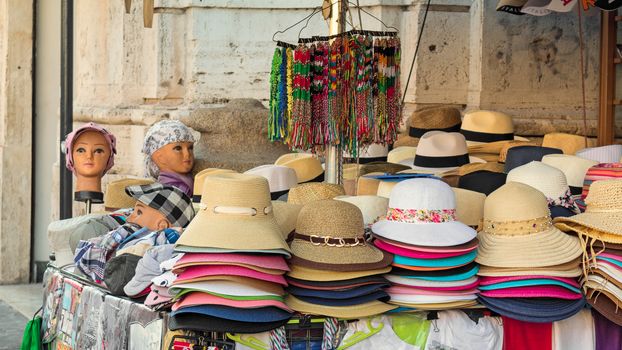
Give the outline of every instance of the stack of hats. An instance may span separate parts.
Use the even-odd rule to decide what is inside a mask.
[[[391,297],[390,303],[408,308],[427,309],[443,309],[472,306],[476,304],[476,297],[478,280],[475,276],[478,268],[473,262],[476,256],[478,243],[475,230],[456,219],[456,202],[453,190],[445,183],[437,179],[429,178],[415,178],[400,182],[391,191],[386,219],[379,221],[372,226],[372,231],[376,239],[374,243],[378,248],[394,254],[393,269],[386,277],[393,285],[388,291]]]
[[[230,173],[209,176],[205,179],[199,212],[177,242],[175,250],[186,253],[174,266],[173,270],[178,276],[169,290],[175,301],[169,324],[170,330],[181,329],[245,333],[256,333],[276,328],[286,323],[291,316],[291,311],[284,302],[284,288],[287,284],[283,276],[289,269],[284,259],[291,254],[274,216],[268,183],[265,178],[253,175]]]
[[[407,120],[408,134],[400,134],[394,144],[394,147],[400,147],[407,146],[416,147],[421,137],[429,131],[435,130],[449,132],[459,132],[461,124],[461,115],[459,110],[453,107],[446,106],[432,107],[416,111]]]
[[[356,318],[370,316],[386,312],[396,307],[384,303],[390,298],[383,288],[388,287],[388,282],[379,275],[389,271],[392,255],[383,252],[368,243],[364,237],[364,223],[361,211],[353,204],[343,201],[329,199],[312,202],[304,206],[300,212],[291,244],[292,257],[290,261],[291,271],[287,273],[287,280],[290,285],[287,290],[289,294],[286,299],[286,304],[294,310],[304,314],[322,315],[341,318]]]
[[[614,179],[618,179],[622,178],[622,163],[616,163],[601,163],[593,166],[588,169],[584,177],[581,195],[577,202],[581,210],[585,210],[585,200],[589,193],[591,186],[594,182],[605,180]]]
[[[509,182],[487,197],[484,207],[484,229],[479,235],[480,244],[476,261],[481,265],[478,273],[481,277],[479,301],[493,311],[505,316],[528,322],[551,322],[567,318],[581,310],[585,302],[575,278],[580,275],[579,260],[582,250],[578,239],[562,232],[552,224],[546,197],[533,187],[517,182]]]
[[[584,269],[586,273],[582,280],[582,284],[588,298],[588,302],[600,313],[613,322],[622,326],[622,283],[622,203],[620,199],[622,195],[622,180],[604,180],[593,183],[586,199],[587,208],[585,212],[572,217],[555,219],[555,225],[563,231],[576,233],[584,243]]]

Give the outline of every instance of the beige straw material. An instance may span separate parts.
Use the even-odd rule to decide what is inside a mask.
[[[302,209],[302,205],[293,204],[278,200],[272,201],[274,216],[279,227],[280,227],[283,234],[283,238],[286,239],[295,229],[296,224],[300,210]]]
[[[563,133],[550,133],[543,136],[542,146],[545,147],[557,148],[562,150],[564,154],[573,155],[578,151],[586,148],[585,139],[583,136],[571,134]],[[592,147],[596,146],[595,140],[589,140],[588,138],[588,143],[587,147]]]
[[[432,107],[412,112],[414,113],[407,119],[407,129],[411,127],[420,129],[431,130],[441,130],[456,126],[461,124],[461,115],[459,110],[453,107],[445,106],[438,107]],[[408,146],[417,146],[420,138],[412,137],[407,133],[405,134],[400,134],[394,144],[393,147]]]
[[[495,162],[477,163],[472,163],[466,164],[456,169],[444,173],[441,175],[446,176],[453,175],[464,176],[474,172],[483,170],[493,172],[500,173],[504,173],[504,165],[494,161]]]
[[[398,307],[378,301],[373,301],[351,306],[328,306],[309,303],[301,300],[292,295],[288,295],[285,300],[285,303],[292,309],[301,313],[322,316],[334,317],[342,319],[353,319],[372,316],[385,313]]]
[[[346,195],[343,186],[337,184],[321,183],[313,182],[311,183],[304,183],[290,189],[288,196],[288,203],[294,204],[305,205],[315,201],[327,199],[331,199],[337,196]]]
[[[386,198],[390,198],[390,196],[392,189],[400,182],[388,181],[380,181],[378,188],[377,193],[378,196]]]
[[[290,264],[290,271],[286,274],[291,277],[303,280],[323,282],[347,280],[362,277],[387,273],[391,270],[390,266],[374,269],[359,271],[350,271],[346,272],[342,271],[333,271],[314,269],[292,264]]]
[[[355,179],[361,175],[362,164],[349,163],[345,164],[343,164],[343,179],[346,180]]]
[[[409,136],[406,132],[406,134],[398,134],[397,139],[392,146],[396,148],[399,147],[417,147],[420,139],[415,137],[413,137]]]
[[[303,183],[314,179],[322,174],[324,170],[320,161],[318,158],[311,154],[305,153],[290,153],[280,157],[275,161],[275,165],[279,165],[289,167],[295,170],[298,179],[298,183]]]
[[[126,178],[108,183],[104,197],[104,206],[109,209],[113,210],[125,208],[133,208],[138,201],[125,193],[125,188],[129,186],[142,185],[146,185],[154,183],[154,181],[149,179],[142,179]]]
[[[478,305],[476,300],[471,301],[456,301],[444,303],[435,303],[417,304],[405,303],[389,301],[390,304],[405,307],[421,310],[446,310],[471,307]]]
[[[410,158],[414,158],[416,154],[417,147],[407,146],[402,146],[400,147],[396,147],[389,152],[387,156],[387,162],[398,164],[403,161]]]
[[[544,275],[558,277],[578,277],[582,275],[581,264],[580,259],[576,259],[563,264],[544,267],[516,268],[503,268],[481,265],[479,268],[478,275],[492,277],[515,276]]]
[[[514,128],[511,116],[501,112],[482,110],[476,110],[465,114],[462,122],[461,129],[466,131],[479,132],[493,134],[505,134],[514,133]],[[487,143],[468,141],[467,139],[467,145],[475,147],[479,145],[483,147],[470,149],[469,152],[495,153],[499,154],[503,145],[509,141],[500,141]],[[518,136],[514,136],[514,140],[529,141],[528,139]]]
[[[536,267],[558,265],[572,260],[583,254],[578,238],[567,235],[552,225],[546,197],[542,193],[530,186],[521,183],[511,182],[502,186],[487,197],[484,206],[484,229],[479,235],[480,243],[476,260],[479,264],[498,267]]]
[[[360,209],[352,203],[336,200],[323,200],[310,203],[303,207],[299,214],[295,233],[308,236],[318,236],[313,243],[302,239],[296,238],[292,241],[291,246],[292,257],[290,261],[294,264],[311,268],[338,271],[357,271],[381,268],[389,266],[392,261],[392,255],[384,252],[365,242],[363,217]],[[327,244],[318,243],[324,237],[350,239],[360,238],[360,243],[353,246],[331,246]]]
[[[204,185],[201,202],[201,208],[178,241],[178,245],[213,248],[258,250],[265,249],[281,249],[290,251],[283,238],[283,234],[274,216],[267,179],[263,177],[245,174],[229,173],[207,176]],[[254,210],[255,215],[244,213],[235,213],[240,207],[249,212]]]
[[[363,164],[361,168],[361,176],[372,173],[389,173],[393,174],[410,168],[410,166],[400,164],[396,164],[388,162],[370,162],[372,163]]]
[[[214,175],[222,173],[235,173],[235,170],[216,168],[208,168],[202,170],[195,175],[194,180],[194,184],[193,195],[201,195],[203,191],[203,187],[206,176]]]
[[[357,187],[356,194],[359,195],[376,195],[378,191],[379,183],[380,185],[380,180],[366,176],[358,177],[357,183]],[[370,173],[366,175],[372,176],[375,175],[383,175],[383,173]]]
[[[504,144],[499,153],[498,162],[501,163],[505,163],[509,149],[520,146],[539,146],[539,143],[534,141],[509,141]]]
[[[473,147],[469,146],[468,148],[468,152],[470,156],[475,157],[482,159],[487,162],[491,162],[496,163],[498,162],[499,155],[499,151],[491,150],[491,152],[485,152],[475,151],[474,152]],[[499,141],[503,143],[508,142],[509,141]],[[490,145],[488,144],[483,144],[486,145]],[[482,147],[477,146],[480,148]]]
[[[477,192],[459,188],[452,187],[456,200],[456,216],[459,221],[470,226],[481,226],[482,224],[484,208],[484,204],[486,197],[484,194]]]
[[[210,276],[204,276],[193,279],[183,280],[183,281],[178,279],[172,283],[173,287],[176,285],[196,282],[213,281],[228,281],[237,283],[254,288],[258,289],[264,292],[277,295],[284,295],[285,293],[282,286],[278,284],[257,279],[242,276],[224,275],[214,275]]]
[[[596,181],[591,184],[590,190],[585,200],[586,206],[586,212],[570,217],[564,218],[560,217],[555,220],[556,226],[565,231],[572,231],[583,234],[596,239],[611,243],[622,243],[622,179],[613,179]]]

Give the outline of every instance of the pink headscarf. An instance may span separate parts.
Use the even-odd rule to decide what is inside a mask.
[[[114,156],[116,153],[116,137],[111,133],[101,126],[92,122],[86,124],[68,134],[65,140],[66,168],[72,172],[74,172],[74,166],[72,152],[73,141],[76,140],[78,136],[87,131],[96,131],[100,133],[105,137],[110,149],[110,155],[105,169],[104,174],[114,166]]]

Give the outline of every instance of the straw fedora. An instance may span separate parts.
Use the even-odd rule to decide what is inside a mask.
[[[377,222],[372,226],[372,230],[376,235],[408,244],[427,246],[452,246],[462,244],[473,240],[476,236],[475,230],[456,220],[456,203],[454,193],[448,185],[440,180],[428,178],[416,178],[399,182],[391,192],[386,218]]]
[[[562,154],[562,151],[560,149],[536,146],[518,146],[509,149],[505,162],[504,171],[507,173],[515,168],[533,161],[541,161],[544,156],[551,154]]]
[[[358,178],[357,183],[356,195],[377,195],[378,188],[381,181],[370,176],[379,175],[384,174],[379,172],[373,172],[375,173],[370,173],[366,176],[362,176]]]
[[[420,138],[427,132],[435,130],[449,132],[459,132],[461,123],[461,115],[459,110],[453,107],[444,106],[433,107],[413,112],[407,122],[408,130],[408,134],[399,135],[393,147],[410,146],[417,146]]]
[[[154,183],[154,181],[150,179],[141,179],[125,178],[108,183],[104,198],[104,205],[107,211],[113,211],[124,208],[133,208],[137,201],[137,200],[125,193],[125,188],[129,186],[146,185]]]
[[[562,171],[566,177],[567,182],[573,195],[580,195],[583,187],[585,176],[589,168],[597,164],[596,161],[585,159],[577,156],[564,154],[550,154],[552,155],[547,155],[542,158],[542,163],[552,166]]]
[[[499,112],[482,110],[465,113],[460,132],[464,135],[469,147],[469,151],[487,153],[494,153],[498,154],[502,146],[508,141],[514,140],[525,141],[529,141],[528,139],[514,135],[514,128],[512,119],[509,115]]]
[[[480,244],[476,261],[483,265],[499,267],[521,267],[525,268],[556,265],[573,260],[581,255],[582,251],[578,239],[565,234],[555,227],[552,223],[546,198],[541,192],[530,186],[516,182],[508,182],[487,197],[484,206],[484,227],[479,236]]]
[[[283,234],[274,216],[267,179],[252,175],[232,173],[224,173],[206,177],[204,184],[200,210],[176,243],[184,246],[226,249],[251,250],[263,249],[282,250],[289,253],[289,248],[283,238]]]
[[[287,239],[290,234],[294,232],[299,212],[302,208],[302,205],[295,204],[289,203],[282,201],[277,200],[273,200],[272,203],[274,214],[275,219],[283,234],[283,238]]]
[[[452,187],[456,200],[456,216],[459,221],[471,227],[479,227],[482,223],[484,207],[485,195],[481,193],[464,189]]]
[[[295,170],[289,167],[270,164],[268,165],[262,165],[243,172],[246,174],[262,176],[268,180],[272,200],[278,199],[281,196],[289,191],[289,189],[297,185],[297,176]]]
[[[510,141],[506,143],[505,143],[501,149],[498,156],[498,162],[502,164],[506,162],[507,154],[510,149],[515,147],[524,146],[539,146],[538,142],[532,141]]]
[[[313,181],[321,182],[323,179],[324,170],[319,159],[312,154],[306,153],[291,153],[280,156],[275,162],[275,165],[279,165],[288,167],[294,169],[297,175],[298,183],[301,183]]]
[[[449,133],[441,131],[430,131],[423,135],[420,139],[418,147],[416,148],[414,157],[402,160],[400,164],[411,166],[414,170],[426,173],[440,173],[457,168],[468,163],[484,163],[485,161],[479,158],[469,156],[465,139],[462,134],[455,132]]]
[[[388,145],[386,145],[375,143],[371,143],[373,144],[361,146],[358,157],[354,157],[348,152],[343,151],[343,158],[360,164],[364,164],[372,162],[386,162],[388,153]]]
[[[587,148],[577,151],[576,155],[582,158],[593,160],[599,163],[614,163],[619,162],[622,157],[622,145],[615,144],[599,147]]]
[[[362,213],[365,227],[373,224],[385,215],[388,207],[388,200],[387,198],[374,195],[361,195],[357,196],[338,196],[333,199],[344,201],[353,204],[359,208]]]
[[[564,133],[549,133],[543,136],[542,146],[544,147],[557,148],[562,150],[564,154],[569,155],[573,155],[577,152],[587,147],[586,140],[583,136]]]
[[[530,186],[542,192],[549,201],[549,205],[560,205],[568,208],[578,213],[579,209],[576,205],[571,197],[571,193],[564,174],[561,170],[538,161],[534,161],[515,168],[508,173],[506,182],[519,182]]]
[[[192,200],[196,203],[201,203],[201,195],[203,191],[203,185],[207,176],[219,174],[224,173],[235,173],[235,171],[227,169],[213,168],[208,168],[202,170],[195,175],[194,180],[193,196]]]
[[[329,199],[311,202],[303,207],[299,214],[295,232],[291,244],[292,257],[291,262],[299,266],[336,271],[356,271],[386,267],[391,263],[392,255],[384,252],[365,242],[363,217],[361,211],[353,204],[347,202]]]
[[[371,316],[384,313],[397,308],[396,306],[391,305],[378,301],[373,301],[361,304],[350,306],[330,306],[314,304],[301,300],[292,295],[287,295],[285,302],[290,308],[298,312],[305,314],[309,314],[340,318],[341,319],[352,319]]]
[[[400,164],[404,159],[414,158],[416,151],[416,147],[410,146],[401,146],[392,149],[388,154],[387,161],[391,163]]]
[[[290,189],[287,202],[292,204],[305,205],[314,201],[327,199],[331,199],[337,196],[346,195],[343,186],[336,184],[332,184],[321,182],[312,182],[310,183],[304,183]]]

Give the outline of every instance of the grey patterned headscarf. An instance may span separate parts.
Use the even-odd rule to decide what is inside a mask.
[[[155,179],[158,178],[160,170],[152,159],[153,153],[164,146],[171,143],[178,142],[196,142],[191,129],[181,122],[177,120],[163,120],[154,124],[147,132],[144,140],[142,152],[144,155],[145,174]]]

